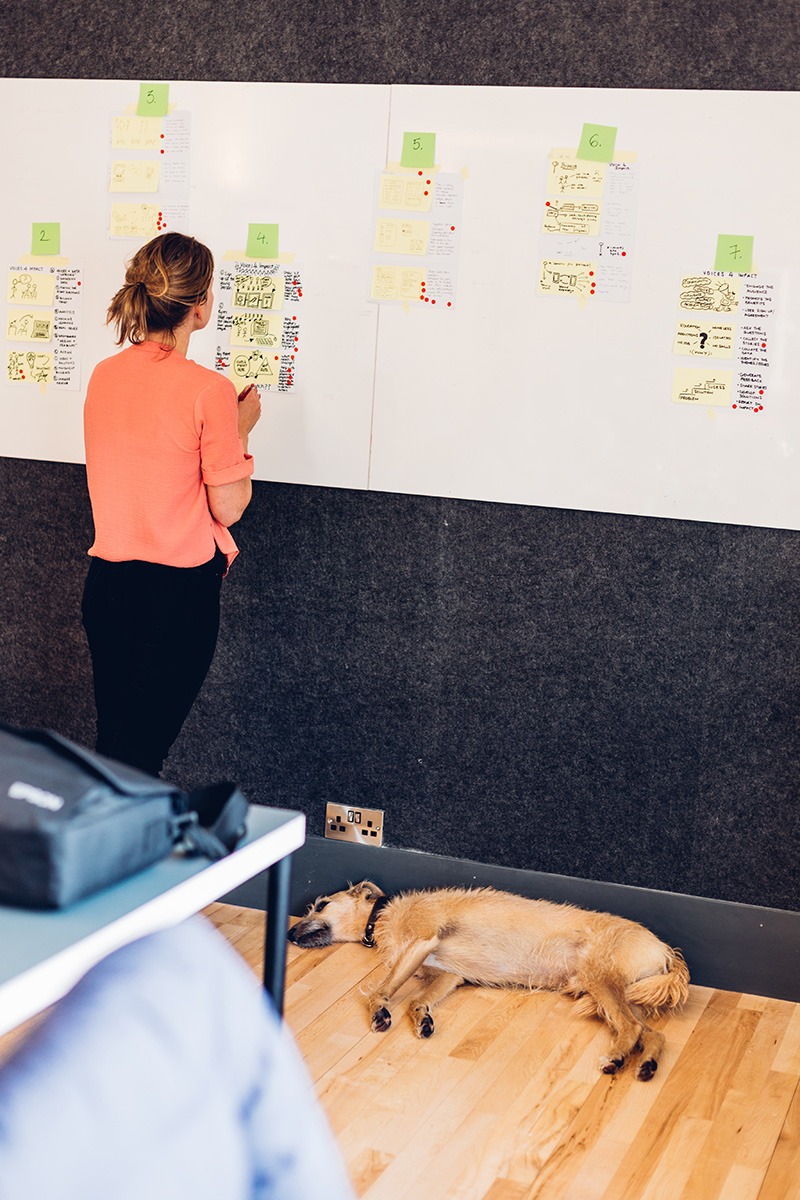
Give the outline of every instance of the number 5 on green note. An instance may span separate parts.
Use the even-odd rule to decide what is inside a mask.
[[[435,166],[435,153],[436,133],[406,132],[403,136],[403,142],[401,160],[401,166],[408,167],[426,168]]]

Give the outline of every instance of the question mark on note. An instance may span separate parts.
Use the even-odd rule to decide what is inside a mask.
[[[706,341],[709,335],[705,332],[701,332],[699,335],[700,339],[700,346],[701,350],[704,350]]]

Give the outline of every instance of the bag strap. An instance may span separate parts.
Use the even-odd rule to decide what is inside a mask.
[[[204,855],[214,860],[224,857],[233,851],[246,832],[246,818],[249,804],[236,784],[226,781],[193,790],[183,796],[181,806],[184,810],[176,822],[185,848],[191,853]]]

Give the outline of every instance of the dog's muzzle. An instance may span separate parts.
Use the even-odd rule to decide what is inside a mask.
[[[300,921],[290,929],[287,936],[289,941],[303,948],[317,948],[331,945],[333,941],[331,927],[326,921],[314,921],[310,923]]]

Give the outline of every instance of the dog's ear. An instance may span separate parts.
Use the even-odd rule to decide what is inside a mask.
[[[368,880],[364,880],[350,889],[350,894],[356,896],[363,896],[374,902],[385,894],[376,884]]]

